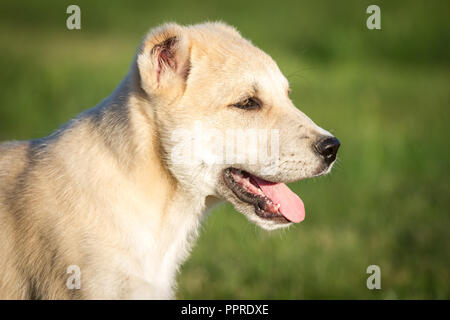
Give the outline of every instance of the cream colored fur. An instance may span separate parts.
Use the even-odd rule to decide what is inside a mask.
[[[190,128],[199,120],[222,132],[230,128],[280,129],[280,168],[276,174],[263,174],[261,164],[236,166],[270,180],[288,182],[306,178],[329,172],[311,148],[311,143],[327,133],[294,106],[288,96],[288,82],[271,58],[242,37],[234,28],[221,23],[207,23],[190,26],[167,24],[153,30],[147,35],[138,51],[128,74],[115,91],[96,107],[81,114],[48,137],[36,140],[0,144],[0,299],[173,299],[176,272],[189,253],[206,212],[215,204],[223,200],[229,201],[252,221],[269,230],[286,226],[262,219],[254,214],[253,208],[237,199],[221,180],[221,172],[230,165],[210,165],[203,163],[187,163],[175,164],[170,161],[170,151],[173,146],[172,131],[182,128]],[[249,113],[229,107],[249,95],[258,95],[265,106],[259,111]],[[81,271],[81,289],[67,289],[68,265],[78,265]]]

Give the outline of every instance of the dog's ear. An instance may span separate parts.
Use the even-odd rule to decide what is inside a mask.
[[[166,24],[151,31],[146,37],[142,45],[138,54],[137,61],[141,82],[141,86],[149,95],[154,96],[171,94],[172,95],[178,95],[184,90],[190,67],[190,44],[184,28],[176,24]]]

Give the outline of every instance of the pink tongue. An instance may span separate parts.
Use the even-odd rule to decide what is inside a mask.
[[[276,183],[270,182],[260,179],[256,177],[252,177],[254,178],[265,195],[271,199],[275,204],[280,204],[279,212],[287,219],[293,222],[298,223],[304,220],[305,216],[305,211],[303,201],[283,183]]]

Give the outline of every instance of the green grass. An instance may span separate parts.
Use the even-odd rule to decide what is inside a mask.
[[[82,11],[82,31],[65,30],[65,9],[71,1],[22,3],[16,2],[3,3],[0,12],[0,140],[33,138],[47,135],[61,124],[80,112],[95,105],[110,93],[126,73],[138,43],[149,27],[168,21],[188,23],[219,19],[234,25],[257,45],[273,56],[290,81],[295,104],[320,125],[337,135],[342,143],[338,163],[330,176],[290,185],[305,201],[307,220],[287,230],[268,233],[258,229],[228,205],[217,208],[203,224],[201,235],[190,257],[178,276],[178,298],[285,299],[335,298],[380,299],[450,298],[450,187],[449,109],[450,67],[448,4],[444,2],[415,1],[400,3],[381,0],[382,30],[370,31],[365,28],[365,9],[371,1],[345,1],[285,2],[264,0],[256,2],[231,1],[195,3],[168,1],[157,3],[152,1],[93,3],[89,1],[78,1]],[[381,266],[382,290],[369,291],[366,287],[366,269],[371,263]]]

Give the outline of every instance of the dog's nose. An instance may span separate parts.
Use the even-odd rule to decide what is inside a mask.
[[[316,142],[313,146],[317,153],[323,157],[325,161],[328,165],[332,163],[336,158],[337,152],[340,146],[340,144],[339,140],[335,137],[324,137],[326,138],[322,138]]]

